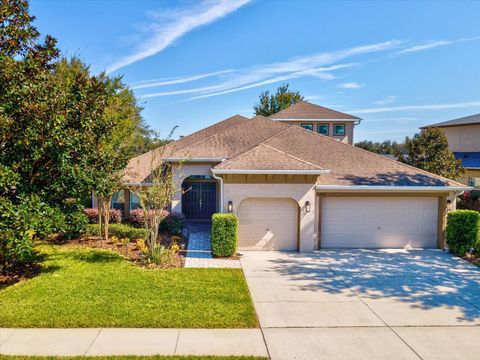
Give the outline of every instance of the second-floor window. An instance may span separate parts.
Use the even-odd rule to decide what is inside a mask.
[[[313,124],[311,123],[302,123],[301,126],[303,128],[310,131],[313,131]]]
[[[334,130],[333,134],[336,136],[344,136],[345,134],[345,124],[334,124]]]
[[[325,135],[329,135],[329,124],[327,123],[323,124],[318,124],[317,127],[317,132],[320,134]]]

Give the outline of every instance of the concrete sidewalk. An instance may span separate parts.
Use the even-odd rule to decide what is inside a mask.
[[[91,356],[110,355],[205,355],[230,356],[239,355],[268,357],[267,349],[260,329],[127,329],[119,328],[97,329],[10,329],[0,328],[0,355],[75,356],[87,355]]]

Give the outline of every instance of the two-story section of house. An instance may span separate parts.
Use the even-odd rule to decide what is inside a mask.
[[[422,128],[438,128],[444,132],[448,140],[450,150],[454,153],[456,158],[462,161],[462,165],[465,169],[465,176],[462,182],[477,189],[476,193],[480,193],[480,114],[468,116],[426,126]]]
[[[270,116],[271,119],[276,120],[289,125],[297,125],[303,128],[332,138],[352,145],[353,141],[354,127],[360,123],[361,119],[355,116],[334,110],[304,101],[300,101],[290,107]]]

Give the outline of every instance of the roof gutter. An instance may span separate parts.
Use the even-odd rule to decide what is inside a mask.
[[[448,191],[468,191],[473,189],[473,187],[463,186],[391,186],[369,185],[316,185],[316,190],[323,191],[321,190],[332,191],[351,191],[349,192],[358,191],[404,191],[411,192],[420,191],[425,192]]]
[[[270,118],[273,120],[282,121],[299,121],[306,122],[310,121],[327,122],[342,122],[349,121],[354,122],[362,119],[358,118],[337,118],[333,119],[325,118],[272,118],[274,117]]]
[[[224,158],[210,158],[204,157],[206,158],[163,158],[160,160],[167,162],[208,162],[217,163],[221,162],[226,159]]]
[[[330,173],[330,170],[326,170],[321,169],[317,170],[280,170],[282,169],[274,170],[264,170],[242,169],[212,169],[212,173],[217,174],[275,174],[298,175],[317,175],[326,174]]]

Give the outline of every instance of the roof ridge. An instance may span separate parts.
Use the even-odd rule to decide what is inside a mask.
[[[276,123],[286,127],[285,129],[276,134],[271,136],[249,148],[244,151],[237,154],[232,157],[231,159],[234,159],[239,156],[251,150],[272,138],[280,134],[289,129],[292,125],[290,125],[284,124],[268,118],[262,115],[257,115],[250,120],[252,120],[257,117],[260,117]]]
[[[435,177],[439,179],[444,180],[455,183],[462,186],[466,186],[454,180],[446,178],[436,174],[431,173],[427,171],[413,166],[390,158],[386,157],[380,155],[361,148],[354,145],[342,142],[334,139],[328,136],[327,136],[296,126],[302,130],[315,135],[336,143],[337,144],[341,144],[341,146],[345,146],[359,150],[387,161],[402,165],[428,175]]]
[[[315,107],[328,110],[329,111],[349,117],[352,121],[355,120],[361,120],[361,118],[357,116],[343,112],[324,106],[316,104],[315,103],[304,100],[300,100],[293,104],[292,104],[286,108],[279,111],[269,116],[269,118],[276,119],[275,115],[277,115],[283,112],[285,112],[292,109],[292,108],[301,104],[305,104],[309,106]],[[305,118],[306,121],[310,118]],[[283,118],[279,118],[280,121]],[[324,118],[327,119],[329,118]]]
[[[200,129],[188,135],[183,138],[178,139],[163,145],[157,147],[153,149],[142,154],[136,156],[130,159],[129,158],[129,162],[135,159],[137,159],[145,155],[156,152],[161,149],[168,146],[169,145],[174,145],[174,143],[183,139],[189,137],[207,129],[216,126],[225,122],[233,118],[238,116],[245,119],[245,120],[249,120],[248,118],[243,116],[239,114],[235,114],[235,115],[230,116],[205,128]],[[174,146],[173,146],[172,153],[176,151],[182,150],[186,149],[195,144],[199,142],[204,141],[202,140],[197,141],[197,142],[186,147],[185,148],[176,150]],[[243,124],[243,122],[240,123],[235,125],[227,128],[222,131],[218,132],[221,133],[233,127]],[[214,135],[214,134],[209,136],[205,139],[209,138]]]
[[[265,144],[263,142],[256,146],[263,146],[278,152],[296,160],[300,162],[302,162],[308,165],[316,168],[320,170],[325,170],[325,168],[320,167],[303,159],[297,157],[287,153],[281,150],[269,145]],[[253,150],[253,149],[254,148],[250,149]]]
[[[200,140],[184,148],[177,150],[180,151],[185,151],[190,148],[213,137],[221,134],[225,132],[238,127],[245,124],[245,122],[241,122],[241,123],[235,125],[227,128],[222,131],[218,132],[216,132],[207,137]],[[224,120],[219,122],[212,125],[210,126],[214,126],[227,120],[235,116],[240,116],[246,119],[247,120],[252,120],[240,115],[237,114],[230,117]]]

